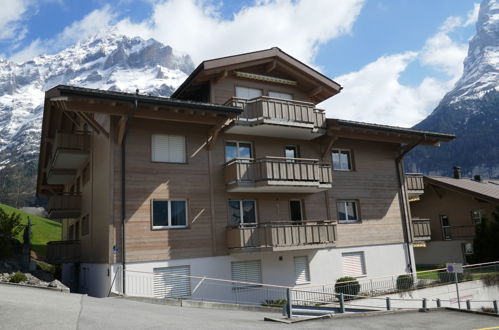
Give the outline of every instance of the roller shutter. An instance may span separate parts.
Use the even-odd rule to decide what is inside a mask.
[[[232,280],[237,281],[257,283],[262,283],[261,262],[260,260],[252,260],[248,261],[240,261],[231,263],[231,270]],[[250,287],[255,285],[242,284],[234,283],[232,287],[237,288]]]
[[[152,161],[159,162],[185,163],[185,137],[176,135],[152,135],[152,142],[151,140],[152,148]]]
[[[172,267],[156,268],[153,270],[154,274],[154,296],[159,297],[171,298],[180,297],[186,297],[191,295],[191,291],[190,278],[186,276],[190,276],[190,266],[176,266]]]
[[[299,257],[294,257],[295,277],[296,281],[294,282],[297,284],[310,282],[310,275],[308,262],[308,258],[305,256],[297,256]]]
[[[364,252],[356,252],[352,253],[342,253],[342,260],[343,272],[344,276],[358,277],[362,276],[366,274],[364,256]]]

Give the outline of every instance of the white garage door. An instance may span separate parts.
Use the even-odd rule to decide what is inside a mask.
[[[171,298],[180,297],[186,297],[191,295],[190,277],[190,266],[176,266],[174,267],[154,268],[154,296],[159,297]]]

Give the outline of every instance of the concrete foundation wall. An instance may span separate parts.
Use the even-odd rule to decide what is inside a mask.
[[[451,241],[432,241],[427,243],[427,247],[414,249],[416,262],[419,265],[435,265],[448,263],[453,262],[461,263],[465,263],[465,260],[462,248],[462,245],[467,241],[457,240],[453,240]]]

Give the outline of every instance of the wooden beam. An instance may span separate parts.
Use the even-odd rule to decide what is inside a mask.
[[[317,87],[310,92],[309,95],[310,97],[314,97],[321,93],[323,91],[323,87],[321,86],[319,86]]]
[[[65,111],[63,111],[63,113],[66,117],[67,118],[76,126],[78,126],[78,123]]]
[[[215,144],[217,138],[219,134],[222,130],[225,127],[231,124],[234,119],[235,118],[230,118],[225,120],[221,121],[209,131],[207,144],[206,145],[208,150],[211,150]]]
[[[229,71],[225,70],[217,76],[214,80],[214,83],[217,83],[224,79],[228,76],[228,72]]]
[[[117,142],[120,146],[122,144],[124,137],[126,125],[128,120],[128,116],[126,115],[122,116],[121,117],[118,124],[118,129]]]
[[[106,129],[104,128],[88,114],[83,112],[80,113],[80,114],[85,121],[95,130],[99,133],[101,133],[108,138],[110,136]]]
[[[337,141],[338,137],[336,136],[332,136],[328,142],[327,146],[322,155],[322,159],[325,159],[328,154],[329,154],[331,149],[332,149],[333,144]]]
[[[265,70],[265,73],[271,73],[277,66],[277,62],[278,61],[274,60],[272,62],[268,64]]]

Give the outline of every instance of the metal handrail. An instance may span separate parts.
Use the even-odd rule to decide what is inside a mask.
[[[232,229],[257,228],[267,228],[291,226],[307,225],[312,226],[312,225],[331,224],[337,224],[337,220],[302,220],[298,221],[275,221],[263,223],[249,223],[229,224],[228,227]]]

